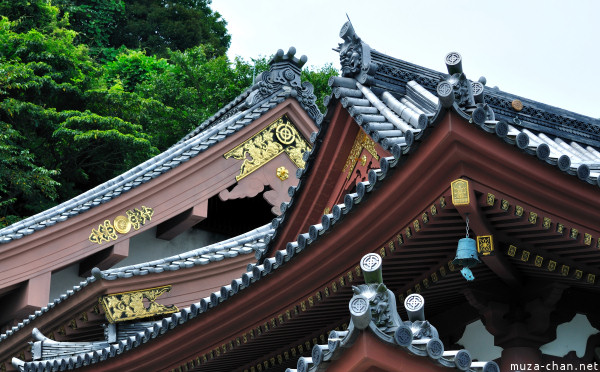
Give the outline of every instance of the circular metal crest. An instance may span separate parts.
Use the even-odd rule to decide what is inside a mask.
[[[444,82],[439,83],[437,87],[437,91],[438,95],[445,97],[450,95],[453,91],[453,88],[451,84],[447,82],[444,81]]]
[[[130,220],[125,216],[119,215],[121,216],[117,216],[114,220],[114,226],[116,231],[121,234],[125,234],[129,232],[132,226]]]
[[[369,307],[368,301],[363,297],[356,297],[351,300],[349,307],[350,307],[351,314],[352,313],[358,315],[365,314]]]
[[[461,62],[461,56],[459,53],[455,52],[452,52],[446,55],[446,63],[449,65],[455,65]]]
[[[419,311],[424,305],[424,298],[419,294],[414,293],[405,298],[404,304],[405,308],[409,311],[414,312]]]
[[[286,145],[291,144],[294,140],[294,130],[290,124],[284,123],[279,125],[278,125],[276,129],[276,134],[277,138],[281,143]]]
[[[362,270],[366,272],[371,272],[375,271],[380,268],[381,264],[382,266],[382,261],[381,256],[375,253],[370,253],[362,257],[360,264]]]

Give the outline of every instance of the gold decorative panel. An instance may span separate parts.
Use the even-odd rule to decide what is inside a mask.
[[[116,240],[119,238],[118,234],[126,234],[130,231],[132,227],[137,230],[148,221],[150,221],[154,213],[154,209],[142,205],[141,208],[136,208],[126,211],[126,216],[120,215],[114,218],[112,222],[110,220],[106,220],[96,229],[93,228],[88,240],[94,243],[101,244],[106,241]]]
[[[478,253],[479,253],[485,256],[487,255],[491,255],[494,251],[493,237],[492,235],[488,235],[486,236],[477,236],[477,247]]]
[[[466,205],[470,204],[469,195],[469,184],[467,180],[457,179],[451,183],[452,203],[455,205]]]
[[[242,179],[258,169],[282,153],[285,152],[298,168],[305,168],[305,163],[303,157],[304,152],[309,151],[311,147],[298,131],[288,118],[284,115],[268,126],[244,142],[228,152],[224,154],[225,159],[232,158],[243,161],[240,172],[236,177],[238,181]]]
[[[345,163],[342,173],[347,172],[346,180],[350,179],[358,161],[360,160],[362,166],[366,165],[367,159],[364,154],[361,158],[361,153],[363,149],[367,150],[376,160],[380,160],[376,150],[374,141],[363,131],[359,130],[355,140]]]
[[[164,315],[177,312],[178,308],[174,305],[168,306],[156,303],[156,299],[171,289],[171,285],[165,286],[133,291],[110,294],[100,297],[99,301],[105,311],[106,318],[111,323],[151,317],[158,315]],[[147,307],[144,302],[148,303]]]

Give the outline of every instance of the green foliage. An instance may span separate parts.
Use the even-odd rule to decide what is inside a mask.
[[[125,18],[112,34],[110,45],[117,48],[123,45],[131,49],[144,49],[151,55],[168,56],[168,49],[182,51],[203,44],[211,44],[216,55],[224,55],[230,44],[230,36],[227,32],[226,23],[217,12],[213,12],[209,7],[211,0],[127,0],[125,8]]]
[[[36,164],[34,155],[27,149],[22,147],[23,137],[9,125],[5,123],[0,125],[0,228],[16,222],[21,215],[32,213],[51,206],[46,202],[55,200],[58,194],[56,189],[61,185],[53,179],[60,173],[56,170],[49,170]]]
[[[37,29],[42,32],[48,32],[57,26],[57,20],[58,8],[51,5],[50,0],[13,0],[9,1],[0,1],[0,15],[8,18],[12,23],[13,31],[19,33],[28,31],[32,29]]]
[[[79,44],[86,44],[96,54],[104,48],[107,48],[110,44],[110,38],[120,25],[125,19],[125,4],[123,0],[54,0],[53,3],[59,7],[62,14],[68,15],[69,23],[71,29],[77,32],[77,36],[75,42]]]
[[[209,8],[210,0],[163,1],[119,0],[57,0],[60,11],[45,0],[0,2],[0,227],[49,208],[56,203],[69,199],[129,169],[170,146],[252,85],[253,77],[268,69],[268,59],[263,57],[249,62],[239,58],[230,62],[224,54],[229,44],[225,21]],[[331,66],[303,70],[303,79],[314,84],[319,104],[328,90],[327,79],[337,71]],[[116,42],[115,36],[122,37],[129,49]]]
[[[168,66],[167,60],[158,58],[155,56],[147,56],[145,52],[137,50],[129,50],[125,49],[117,56],[114,61],[109,62],[104,66],[106,74],[107,81],[111,86],[115,83],[121,84],[124,90],[130,92],[134,91],[137,85],[149,79],[153,75],[162,74]]]
[[[309,68],[304,68],[301,73],[302,81],[309,81],[314,87],[317,100],[317,104],[321,112],[325,113],[325,107],[323,104],[323,100],[327,95],[331,94],[331,90],[328,84],[328,81],[331,76],[338,76],[339,74],[337,68],[336,70],[331,63],[319,68],[312,66]]]

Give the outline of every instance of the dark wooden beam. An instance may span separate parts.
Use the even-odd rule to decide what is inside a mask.
[[[128,257],[129,251],[129,239],[116,242],[114,245],[87,257],[79,263],[79,275],[83,277],[87,277],[91,275],[92,268],[97,267],[101,270],[105,270],[110,268],[119,262]]]
[[[157,229],[156,237],[165,240],[171,240],[188,229],[207,218],[208,210],[208,200],[204,200],[201,204],[195,206],[164,222],[159,225]]]

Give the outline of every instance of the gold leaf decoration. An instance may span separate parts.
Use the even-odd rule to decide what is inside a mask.
[[[239,160],[243,160],[241,167],[240,172],[236,177],[238,181],[242,179],[258,169],[282,153],[285,152],[298,168],[305,168],[305,163],[303,159],[303,154],[311,149],[310,145],[302,136],[288,118],[284,115],[253,136],[242,143],[233,149],[224,154],[225,159],[232,158]]]
[[[154,316],[174,313],[179,310],[175,305],[167,306],[157,303],[156,299],[171,289],[171,285],[165,286],[133,291],[110,294],[100,297],[99,301],[104,309],[107,320],[111,323],[121,322],[131,320],[146,318]],[[148,305],[143,304],[145,298],[147,301]]]

